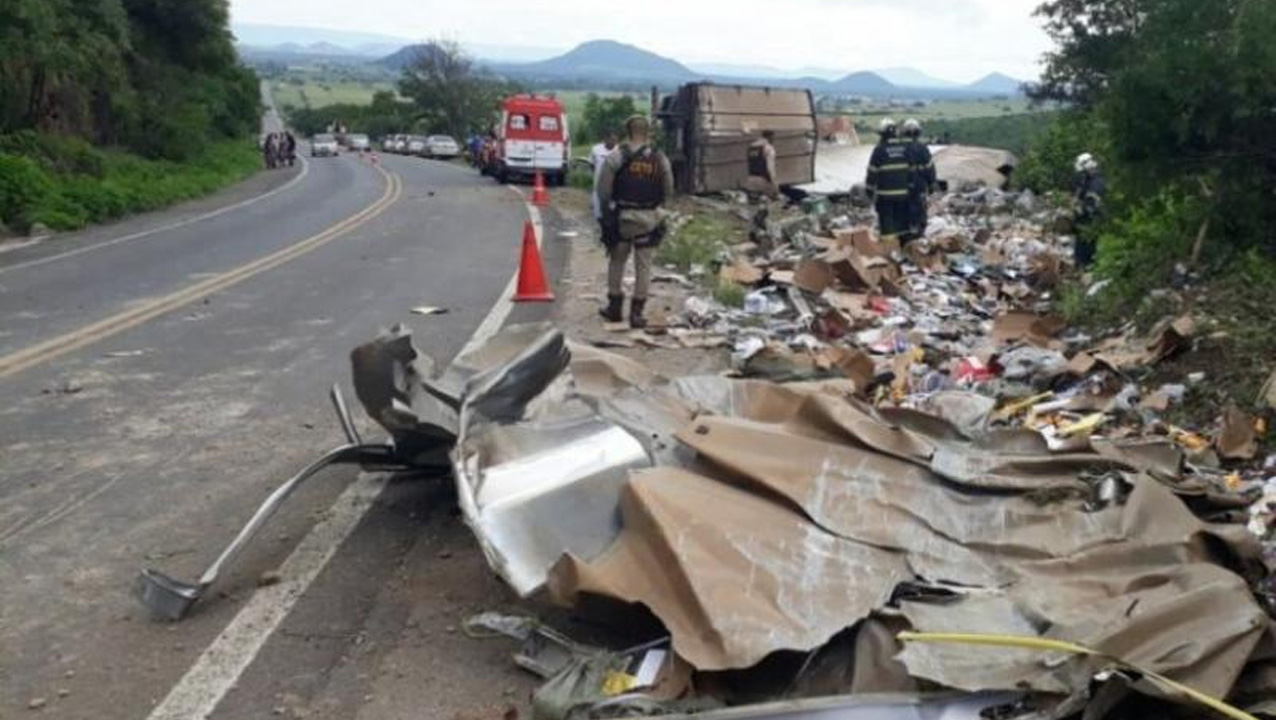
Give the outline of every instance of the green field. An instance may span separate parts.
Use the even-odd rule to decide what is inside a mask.
[[[381,82],[346,80],[329,80],[322,78],[309,77],[301,78],[295,76],[291,78],[271,81],[271,88],[276,104],[281,107],[316,108],[337,104],[370,104],[374,94],[379,91],[395,91],[395,84],[389,81]]]
[[[919,107],[911,104],[904,105],[868,104],[857,106],[844,106],[842,111],[858,120],[868,120],[892,117],[900,121],[906,118],[916,118],[924,122],[934,120],[953,120],[1023,114],[1034,111],[1031,102],[1025,98],[1016,98],[965,100],[944,100],[931,102]]]

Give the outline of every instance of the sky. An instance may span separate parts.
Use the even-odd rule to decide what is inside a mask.
[[[998,70],[1024,80],[1038,77],[1041,55],[1051,47],[1032,11],[1042,0],[643,0],[639,2],[582,2],[578,0],[471,0],[447,2],[416,0],[230,0],[234,22],[317,27],[374,33],[415,40],[443,38],[471,45],[566,49],[588,40],[609,39],[633,44],[689,64],[709,62],[772,66],[788,70],[811,67],[853,70],[910,66],[941,78],[966,82]]]

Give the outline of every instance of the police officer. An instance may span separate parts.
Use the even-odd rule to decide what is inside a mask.
[[[762,132],[762,136],[749,145],[747,158],[749,175],[743,185],[743,189],[750,194],[776,198],[779,194],[778,187],[776,183],[777,177],[776,166],[776,151],[774,145],[775,134],[770,129]]]
[[[1074,260],[1078,268],[1088,267],[1093,261],[1098,249],[1093,227],[1102,212],[1104,199],[1106,192],[1106,181],[1097,161],[1091,153],[1084,153],[1077,157],[1075,164],[1074,197],[1077,207],[1074,219],[1074,224],[1077,237],[1074,246]]]
[[[609,251],[608,304],[599,314],[609,322],[622,322],[624,300],[623,281],[625,269],[630,255],[634,256],[635,274],[634,294],[630,308],[630,326],[638,330],[647,326],[644,314],[650,282],[653,256],[665,233],[666,221],[663,206],[674,193],[673,171],[667,157],[650,143],[651,126],[647,116],[635,115],[627,120],[625,126],[627,137],[607,158],[598,179],[597,192],[604,214],[604,241]]]
[[[928,223],[928,207],[929,195],[935,192],[937,185],[937,175],[932,155],[927,144],[921,140],[922,126],[917,119],[907,119],[903,126],[904,136],[908,144],[910,163],[913,167],[913,177],[910,185],[909,208],[909,229],[903,240],[907,241],[924,237]]]
[[[911,160],[908,142],[897,134],[897,125],[893,119],[885,118],[879,128],[880,139],[871,156],[866,183],[869,196],[874,202],[878,216],[881,239],[899,238],[907,233],[909,228],[910,192],[914,170]]]

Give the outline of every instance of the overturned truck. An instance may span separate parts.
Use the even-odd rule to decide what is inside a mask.
[[[815,179],[817,120],[814,99],[809,90],[705,83],[683,85],[675,94],[663,98],[657,118],[661,121],[679,193],[702,194],[738,189],[748,176],[747,147],[767,130],[775,132],[777,184],[783,186],[807,184]]]

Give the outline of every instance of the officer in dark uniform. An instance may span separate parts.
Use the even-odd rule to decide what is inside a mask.
[[[629,257],[633,254],[635,269],[634,295],[630,307],[630,326],[638,330],[647,326],[644,312],[649,290],[654,254],[665,234],[666,218],[663,206],[674,194],[674,179],[669,159],[650,142],[650,122],[645,116],[635,115],[626,122],[627,139],[608,155],[598,177],[597,192],[603,215],[603,239],[609,252],[608,304],[599,314],[609,322],[622,322],[624,300],[623,279]]]
[[[901,238],[909,229],[910,192],[914,170],[911,160],[908,142],[897,135],[897,126],[894,120],[887,118],[882,121],[879,131],[880,139],[871,156],[866,183],[868,194],[873,201],[878,215],[881,239]]]
[[[909,229],[903,238],[905,242],[924,237],[928,224],[928,211],[929,195],[935,192],[937,185],[937,175],[932,155],[927,144],[921,140],[922,126],[917,119],[908,119],[903,126],[904,136],[908,143],[910,162],[913,167],[913,177],[910,185],[909,208]]]

